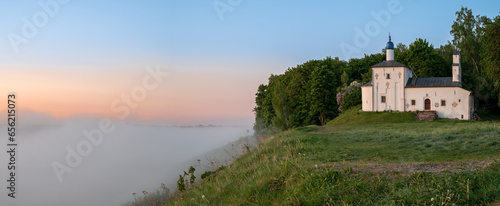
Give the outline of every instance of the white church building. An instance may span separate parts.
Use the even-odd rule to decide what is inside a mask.
[[[372,81],[362,86],[362,111],[398,111],[402,112],[409,111],[435,111],[439,118],[448,118],[455,119],[470,120],[474,111],[474,99],[470,91],[462,88],[461,80],[462,76],[460,60],[460,54],[457,50],[453,54],[452,77],[435,77],[425,78],[414,76],[413,70],[405,65],[394,60],[394,45],[391,41],[391,36],[386,46],[386,60],[378,64],[371,66],[372,74]]]

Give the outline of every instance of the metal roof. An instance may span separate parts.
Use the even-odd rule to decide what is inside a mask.
[[[461,87],[461,86],[460,82],[454,82],[452,81],[452,77],[431,77],[421,78],[423,77],[418,78],[412,77],[414,78],[409,78],[407,83],[406,86],[407,88],[416,87]]]
[[[371,81],[367,83],[363,85],[362,86],[362,87],[367,86],[372,86],[372,82]]]
[[[372,67],[406,67],[406,65],[405,65],[393,60],[389,60],[391,61],[384,61],[375,65],[371,66]]]
[[[386,49],[390,49],[394,50],[394,45],[392,41],[391,42],[391,37],[389,34],[389,42],[387,42],[386,47]]]
[[[453,54],[454,55],[460,54],[460,52],[458,51],[454,51]]]

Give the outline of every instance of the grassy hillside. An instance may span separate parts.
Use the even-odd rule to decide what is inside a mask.
[[[440,119],[432,122],[417,122],[413,119],[414,113],[366,113],[352,110],[346,112],[323,127],[311,126],[291,130],[263,140],[257,147],[241,157],[232,164],[219,170],[208,179],[170,201],[167,205],[417,205],[476,205],[499,204],[500,197],[500,123],[484,121],[478,122]]]

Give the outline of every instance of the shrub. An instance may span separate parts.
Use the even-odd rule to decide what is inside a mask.
[[[339,106],[338,110],[340,111],[344,111],[357,105],[361,104],[361,84],[355,81],[353,81],[349,86],[342,88],[341,92],[337,93],[337,103]]]

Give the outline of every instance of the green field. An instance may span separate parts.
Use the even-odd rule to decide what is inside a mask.
[[[232,164],[218,170],[209,178],[198,183],[186,192],[179,193],[166,205],[454,205],[484,205],[500,203],[500,122],[490,121],[466,121],[441,119],[431,122],[418,122],[413,119],[415,113],[361,112],[351,109],[324,126],[308,126],[285,132],[263,139],[257,147],[243,155]]]

